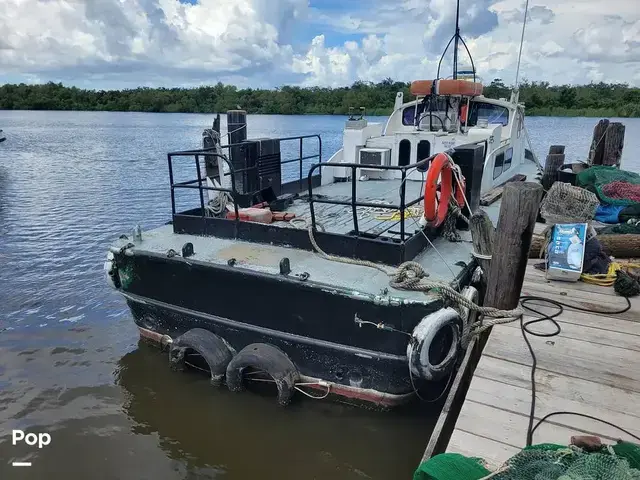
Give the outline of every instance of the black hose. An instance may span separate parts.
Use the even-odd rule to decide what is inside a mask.
[[[609,315],[621,314],[627,312],[631,307],[631,303],[628,297],[624,297],[628,305],[620,310],[606,311],[595,311],[591,309],[584,308],[543,297],[535,296],[521,296],[520,301],[523,308],[541,316],[537,318],[524,322],[524,316],[520,317],[520,325],[522,334],[530,353],[532,359],[531,376],[531,407],[529,417],[529,422],[527,430],[526,445],[531,446],[535,430],[550,417],[560,415],[571,415],[585,417],[605,424],[615,428],[640,441],[640,437],[633,434],[621,427],[612,423],[593,416],[576,412],[566,411],[557,411],[546,415],[542,418],[534,425],[535,412],[536,406],[536,387],[535,374],[537,366],[537,358],[529,340],[527,334],[539,337],[552,337],[558,335],[561,331],[561,325],[554,319],[563,313],[565,307],[579,311]],[[548,333],[539,333],[530,330],[528,326],[545,321],[550,321],[556,329],[552,332]],[[550,314],[546,314],[528,305],[532,301],[546,303],[557,308],[557,312]]]

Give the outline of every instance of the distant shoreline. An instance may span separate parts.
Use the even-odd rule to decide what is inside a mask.
[[[550,110],[546,111],[528,110],[525,107],[525,117],[556,117],[579,118],[640,118],[640,115],[632,117],[622,117],[614,113],[609,109],[588,110],[584,109],[568,110]],[[169,114],[184,114],[215,115],[219,113],[224,116],[225,112],[176,111],[178,112],[160,111],[128,110],[101,110],[95,109],[91,110],[85,109],[37,109],[33,108],[29,109],[12,109],[0,108],[0,112],[7,111],[40,111],[63,112],[94,112],[117,113],[146,113]],[[271,115],[294,116],[328,116],[343,117],[348,116],[348,113],[317,113],[313,112],[297,113],[272,113],[254,112],[248,111],[247,115]],[[393,110],[389,110],[389,113],[371,113],[367,112],[366,116],[371,117],[388,117]]]
[[[363,105],[368,116],[386,116],[391,113],[397,92],[403,92],[405,103],[413,98],[409,92],[409,83],[387,79],[378,83],[357,82],[348,87],[301,87],[285,86],[271,90],[239,89],[235,86],[220,84],[191,88],[139,88],[127,90],[86,90],[54,83],[35,85],[0,85],[0,110],[34,110],[144,112],[169,113],[200,113],[223,112],[240,107],[250,114],[306,115],[347,115],[351,106],[356,111]],[[568,85],[554,86],[544,82],[523,82],[520,86],[520,101],[525,104],[526,116],[590,117],[612,117],[633,118],[640,117],[640,89],[622,84],[593,83],[579,86]],[[483,94],[489,98],[509,98],[512,90],[498,78],[485,87]]]

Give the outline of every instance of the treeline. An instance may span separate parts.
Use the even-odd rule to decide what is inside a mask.
[[[234,86],[220,84],[191,88],[141,88],[125,90],[86,90],[50,82],[43,85],[7,84],[0,87],[0,109],[19,110],[79,110],[102,111],[179,112],[212,113],[240,107],[250,113],[265,114],[347,114],[349,107],[365,107],[368,115],[386,115],[391,112],[397,91],[404,91],[405,100],[410,99],[408,83],[387,79],[379,83],[357,82],[350,87],[332,88],[313,87],[307,88],[286,86],[272,90],[240,89]],[[582,116],[601,116],[640,117],[640,89],[623,84],[592,83],[580,86],[553,86],[546,82],[526,82],[520,85],[520,101],[525,103],[527,115]],[[509,98],[510,88],[499,79],[495,79],[484,90],[485,96],[493,98]]]

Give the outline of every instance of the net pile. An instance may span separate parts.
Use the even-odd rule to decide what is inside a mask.
[[[422,463],[414,475],[413,480],[481,480],[487,478],[494,480],[640,480],[640,447],[627,441],[589,453],[577,447],[548,444],[543,444],[527,447],[507,461],[501,469],[493,473],[484,467],[480,459],[467,457],[457,454],[442,454]]]
[[[541,216],[549,223],[569,223],[588,222],[594,218],[599,204],[597,196],[593,193],[581,188],[575,187],[568,183],[555,182],[546,195],[542,203],[540,211]]]
[[[636,173],[619,169],[615,167],[603,166],[593,166],[577,175],[576,181],[578,186],[585,188],[596,193],[599,199],[604,203],[611,205],[632,205],[638,201],[628,198],[621,198],[608,196],[605,186],[617,182],[623,182],[634,185],[640,185],[640,175]]]
[[[610,198],[619,199],[627,199],[636,202],[640,202],[640,184],[634,184],[622,181],[616,181],[602,186],[602,192]]]

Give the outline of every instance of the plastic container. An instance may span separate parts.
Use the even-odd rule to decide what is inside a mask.
[[[557,180],[564,183],[569,183],[574,186],[576,186],[577,178],[577,174],[584,170],[588,168],[588,165],[583,163],[577,162],[579,163],[566,164],[562,165],[557,172]]]

